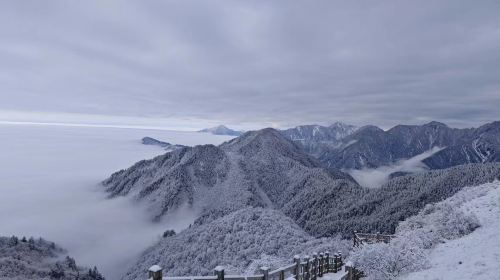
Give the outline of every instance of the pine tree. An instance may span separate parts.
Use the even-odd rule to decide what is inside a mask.
[[[28,241],[29,245],[29,249],[32,250],[36,249],[35,248],[35,241],[33,237],[30,237]]]
[[[58,262],[51,268],[50,277],[53,278],[58,279],[63,278],[65,274],[63,266]]]
[[[16,236],[12,236],[10,240],[10,242],[11,246],[15,246],[18,245],[19,241],[18,237]]]

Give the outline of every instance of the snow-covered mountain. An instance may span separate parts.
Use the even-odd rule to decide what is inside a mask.
[[[334,169],[327,169],[295,143],[276,130],[268,128],[261,130],[248,132],[218,146],[206,145],[187,147],[147,160],[140,161],[128,169],[117,172],[102,183],[110,197],[126,196],[146,204],[153,219],[157,220],[180,209],[190,209],[197,217],[191,227],[180,232],[176,235],[166,237],[145,252],[135,265],[129,269],[124,279],[139,279],[146,268],[155,263],[163,264],[170,274],[209,274],[215,265],[226,264],[229,271],[241,272],[251,268],[252,259],[256,263],[263,261],[278,264],[285,256],[280,250],[281,246],[292,251],[303,246],[313,248],[318,237],[351,236],[353,229],[368,232],[393,232],[400,221],[418,213],[429,203],[437,202],[452,196],[466,186],[481,184],[500,178],[500,163],[481,163],[461,165],[446,169],[428,171],[415,174],[400,174],[381,187],[374,189],[360,187],[349,175]],[[238,245],[234,238],[245,244],[247,239],[255,245],[248,251]],[[286,238],[302,240],[287,246]]]
[[[456,166],[446,169],[434,170],[397,177],[391,180],[379,188],[369,189],[363,194],[342,198],[351,201],[347,207],[341,204],[337,207],[333,206],[321,214],[321,219],[311,218],[306,220],[304,227],[318,236],[327,236],[340,231],[346,237],[350,237],[351,231],[393,233],[399,222],[410,216],[417,214],[426,204],[441,201],[453,195],[465,187],[487,183],[500,179],[500,163],[489,163],[483,164],[477,163]],[[305,208],[304,216],[320,215],[317,210]]]
[[[0,279],[53,279],[70,280],[74,279],[89,280],[105,280],[96,268],[91,269],[84,267],[78,266],[74,259],[66,255],[66,251],[52,242],[47,241],[41,238],[38,239],[12,236],[13,237],[0,237]]]
[[[199,132],[210,133],[216,135],[220,135],[239,136],[243,134],[243,132],[241,131],[237,131],[229,128],[223,125],[220,125],[215,127],[203,129],[197,132]]]
[[[145,137],[140,141],[145,145],[153,145],[158,146],[170,151],[175,150],[186,147],[186,146],[183,145],[173,144],[166,142],[161,141],[151,137]]]
[[[342,144],[341,140],[355,132],[358,128],[354,126],[338,122],[336,122],[330,126],[308,125],[298,126],[290,129],[282,130],[283,135],[301,146],[305,151],[314,156],[318,156],[331,149],[338,149]]]
[[[353,189],[362,189],[344,172],[324,170],[321,165],[276,130],[268,128],[263,130],[248,132],[241,136],[219,146],[207,145],[183,148],[157,157],[153,159],[141,161],[128,169],[119,171],[102,183],[111,196],[130,196],[139,201],[144,201],[148,206],[153,218],[157,220],[167,213],[174,211],[187,204],[200,214],[199,223],[209,221],[239,209],[249,206],[282,209],[287,213],[295,212],[295,203],[303,197],[317,196],[317,200],[311,200],[307,205],[321,200],[324,195],[335,190],[338,194]]]
[[[332,148],[320,155],[318,159],[329,167],[348,169],[374,168],[384,165],[388,165],[402,159],[407,159],[423,153],[435,147],[442,147],[443,149],[423,161],[432,169],[444,168],[467,163],[480,163],[500,161],[500,122],[489,123],[478,128],[462,129],[451,128],[439,122],[432,122],[420,126],[414,125],[398,125],[386,131],[374,126],[366,126],[343,138],[338,148]]]
[[[316,236],[330,236],[339,233],[349,236],[353,230],[392,232],[400,219],[416,214],[425,204],[446,198],[467,185],[484,183],[500,177],[500,163],[465,165],[447,169],[396,177],[378,189],[366,189],[361,187],[348,175],[340,171],[328,170],[276,130],[268,128],[258,131],[252,131],[218,146],[208,145],[185,148],[148,160],[139,162],[130,168],[116,173],[102,183],[111,196],[129,196],[147,204],[153,218],[158,220],[166,214],[187,205],[198,213],[196,224],[207,223],[244,207],[262,207],[280,210],[308,232]]]

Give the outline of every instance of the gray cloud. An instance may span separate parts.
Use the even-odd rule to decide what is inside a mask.
[[[440,120],[456,126],[472,126],[499,119],[498,108],[500,104],[500,22],[498,1],[451,1],[414,1],[252,1],[86,1],[82,2],[52,1],[5,1],[0,4],[0,110],[56,112],[137,117],[200,119],[240,126],[278,125],[287,126],[305,123],[329,123],[339,120],[357,124],[371,123],[387,127],[399,123],[420,123],[430,120]]]

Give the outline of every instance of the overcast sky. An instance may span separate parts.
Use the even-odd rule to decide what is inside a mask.
[[[387,127],[400,123],[416,124],[436,120],[455,126],[475,126],[500,118],[500,1],[223,1],[7,1],[0,1],[0,121],[29,121],[136,124],[188,128],[197,128],[220,123],[245,129],[267,126],[284,127],[310,123],[327,124],[339,121],[356,124],[372,124]]]

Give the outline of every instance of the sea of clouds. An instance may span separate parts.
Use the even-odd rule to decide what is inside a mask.
[[[55,242],[68,250],[68,254],[76,258],[79,264],[98,267],[108,279],[117,279],[127,266],[131,262],[146,248],[155,242],[166,229],[180,230],[188,226],[195,218],[195,213],[187,209],[175,215],[171,215],[159,223],[153,223],[142,206],[125,197],[108,200],[99,183],[114,172],[127,167],[140,160],[154,157],[165,152],[159,147],[142,145],[140,141],[142,137],[149,136],[175,144],[193,145],[198,144],[218,144],[231,138],[202,133],[136,129],[31,125],[14,125],[0,124],[0,235],[5,236],[15,235],[41,237]]]

